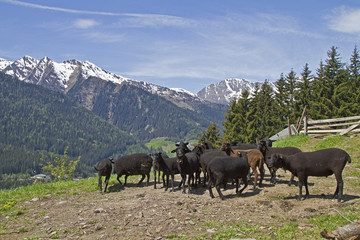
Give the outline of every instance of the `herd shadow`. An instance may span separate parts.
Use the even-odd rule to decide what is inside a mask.
[[[249,185],[244,190],[241,194],[235,193],[235,184],[228,183],[225,189],[221,185],[221,190],[223,193],[225,199],[231,199],[239,197],[245,197],[243,198],[251,197],[257,195],[266,188],[270,188],[274,187],[279,184],[286,185],[288,186],[289,180],[281,176],[277,176],[276,184],[270,183],[270,175],[268,180],[264,178],[261,187],[257,186],[254,190],[253,187],[253,179],[249,181]],[[133,188],[154,187],[154,181],[150,181],[147,186],[145,181],[140,184],[136,182],[128,182],[125,186],[118,183],[112,185],[108,187],[107,191],[108,193],[119,192],[127,188]],[[190,194],[201,195],[208,194],[208,187],[206,183],[205,188],[202,183],[191,187]],[[312,195],[311,192],[307,199],[326,199],[330,200],[333,199],[333,194],[318,194]],[[360,199],[360,196],[348,194],[344,194],[342,202],[345,202],[357,199]],[[181,182],[174,180],[174,192],[182,192],[184,189],[178,187]],[[295,200],[298,198],[298,194],[294,194],[293,196],[284,197],[284,200]],[[162,189],[165,193],[165,188],[162,182],[157,184],[157,191]],[[298,181],[294,181],[291,187],[298,186]],[[185,189],[185,194],[188,194],[188,187],[186,182]],[[170,185],[166,191],[171,192],[172,188]],[[314,186],[314,183],[308,183],[308,186]],[[216,190],[213,186],[213,192],[217,194]],[[240,190],[244,184],[240,184],[239,188]],[[303,196],[302,201],[305,200]]]

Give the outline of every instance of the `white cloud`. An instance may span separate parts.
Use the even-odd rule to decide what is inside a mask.
[[[0,2],[4,2],[23,7],[39,9],[59,12],[63,12],[72,14],[93,15],[108,16],[112,16],[129,17],[126,21],[130,22],[134,25],[139,26],[181,26],[191,24],[185,19],[180,17],[168,15],[156,14],[149,14],[127,13],[107,12],[97,11],[93,11],[81,10],[65,8],[55,7],[31,3],[15,0],[0,0]]]
[[[74,27],[82,29],[86,29],[99,25],[100,23],[92,19],[77,19],[74,23]]]
[[[360,9],[342,7],[334,10],[334,15],[326,17],[330,20],[330,21],[329,25],[330,29],[340,32],[353,34],[356,33],[360,33]]]

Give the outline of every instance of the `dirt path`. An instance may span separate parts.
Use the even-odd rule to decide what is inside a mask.
[[[46,197],[19,204],[23,210],[8,216],[2,216],[0,220],[6,226],[8,234],[0,236],[1,239],[56,239],[161,239],[185,237],[191,239],[202,236],[209,239],[220,230],[221,226],[230,225],[234,223],[241,223],[248,228],[255,227],[261,231],[251,237],[266,236],[270,239],[277,238],[272,233],[281,226],[295,221],[298,225],[298,231],[314,228],[306,219],[319,215],[332,213],[341,206],[360,206],[360,195],[356,188],[348,187],[345,178],[345,202],[340,204],[330,199],[335,189],[335,177],[323,178],[309,178],[310,185],[309,189],[311,197],[303,201],[294,200],[298,194],[298,187],[294,186],[290,187],[286,185],[290,175],[279,170],[280,182],[274,186],[270,185],[266,178],[265,185],[261,188],[253,190],[251,184],[240,197],[235,194],[235,189],[231,186],[223,193],[227,199],[222,202],[214,190],[216,198],[211,199],[207,190],[201,187],[197,188],[190,194],[182,194],[180,190],[173,192],[166,191],[162,188],[155,189],[151,186],[136,186],[136,178],[123,189],[117,184],[110,187],[110,193],[103,194],[99,192],[81,193],[73,195],[65,194],[59,195],[53,194]],[[239,239],[245,238],[244,232],[239,231],[237,235]]]

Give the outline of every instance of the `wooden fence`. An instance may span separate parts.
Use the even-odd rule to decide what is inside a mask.
[[[343,136],[341,135],[360,134],[360,116],[347,117],[341,118],[332,119],[314,120],[307,120],[306,114],[303,119],[303,129],[298,133],[317,137],[327,135],[338,135]]]

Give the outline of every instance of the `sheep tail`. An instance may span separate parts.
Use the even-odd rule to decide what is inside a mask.
[[[349,155],[347,158],[348,163],[351,163],[351,159]]]

